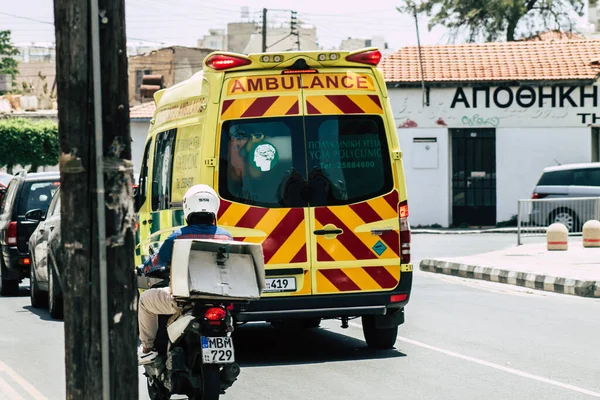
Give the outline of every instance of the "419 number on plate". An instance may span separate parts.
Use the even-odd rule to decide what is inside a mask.
[[[266,286],[264,292],[296,292],[296,277],[280,277],[278,278],[266,278],[265,280]]]

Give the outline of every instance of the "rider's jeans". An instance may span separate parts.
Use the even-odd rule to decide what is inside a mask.
[[[154,343],[158,329],[158,314],[170,315],[177,312],[176,303],[170,291],[170,287],[149,289],[141,293],[139,300],[138,321],[141,341],[146,348],[153,349]]]

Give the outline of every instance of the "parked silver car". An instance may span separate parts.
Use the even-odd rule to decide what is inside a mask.
[[[580,232],[584,223],[591,219],[600,219],[600,162],[591,163],[569,164],[545,168],[532,194],[532,199],[542,199],[533,203],[529,221],[539,226],[546,226],[556,222],[565,224],[570,232]]]
[[[40,222],[28,241],[31,250],[30,293],[32,307],[39,308],[47,306],[52,318],[57,319],[63,319],[63,291],[60,256],[60,223],[61,207],[60,188],[54,195],[45,216],[40,210],[31,210],[26,214],[26,218]]]

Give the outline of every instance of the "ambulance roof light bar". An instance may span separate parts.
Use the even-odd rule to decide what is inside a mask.
[[[205,63],[207,66],[216,70],[223,70],[243,66],[247,65],[252,63],[252,60],[244,57],[222,54],[214,54],[208,58]]]
[[[355,53],[350,54],[344,58],[348,61],[366,64],[370,65],[377,66],[381,60],[382,56],[381,52],[378,50],[366,50],[366,51]]]

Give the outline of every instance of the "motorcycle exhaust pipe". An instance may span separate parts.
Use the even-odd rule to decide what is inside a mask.
[[[235,382],[240,373],[241,372],[240,367],[237,363],[232,363],[224,366],[220,373],[220,375],[221,381],[231,383]]]

